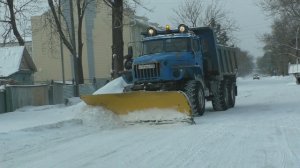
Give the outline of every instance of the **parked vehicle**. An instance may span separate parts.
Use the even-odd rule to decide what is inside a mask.
[[[260,75],[258,74],[254,74],[253,76],[253,80],[257,79],[258,81],[260,79]]]

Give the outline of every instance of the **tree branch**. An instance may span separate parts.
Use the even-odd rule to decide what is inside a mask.
[[[67,40],[62,30],[62,28],[57,15],[55,10],[54,5],[52,0],[48,0],[48,3],[50,8],[56,24],[57,28],[58,31],[64,43],[71,53],[73,53],[73,49],[74,49],[70,42]]]
[[[24,40],[20,34],[17,27],[16,22],[16,20],[14,10],[14,5],[13,0],[7,0],[7,2],[10,14],[11,21],[10,23],[12,27],[13,32],[19,43],[19,45],[23,46],[25,45],[25,41]]]

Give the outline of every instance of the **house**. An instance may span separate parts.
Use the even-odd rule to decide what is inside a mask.
[[[15,46],[13,47],[0,47],[0,85],[5,84],[18,84],[23,85],[34,84],[33,75],[37,70],[36,67],[32,59],[27,50],[24,46]]]
[[[90,5],[86,12],[82,27],[83,41],[83,54],[82,59],[83,71],[85,82],[92,81],[94,79],[105,81],[111,77],[112,57],[112,29],[111,8],[104,4],[97,8],[96,5]],[[72,55],[64,45],[61,49],[59,37],[55,33],[56,31],[49,26],[41,24],[44,23],[43,18],[47,17],[49,13],[47,12],[40,16],[35,16],[31,18],[32,32],[32,45],[33,59],[37,66],[38,71],[35,74],[35,81],[61,81],[64,79],[67,81],[72,81],[74,79]],[[138,43],[142,40],[141,32],[146,30],[150,26],[147,18],[135,16],[130,10],[124,9],[128,12],[124,14],[123,23],[123,31],[124,51],[124,55],[126,55],[128,46],[133,46],[134,55],[137,56],[141,50],[141,44]],[[69,9],[68,4],[63,0],[62,3],[63,9]],[[68,10],[66,10],[65,18],[67,20],[69,19]],[[75,30],[77,30],[77,25],[75,19]],[[75,13],[78,10],[74,10]]]
[[[32,41],[27,39],[26,40],[24,46],[25,46],[27,50],[31,57],[32,57]],[[0,43],[0,47],[10,47],[19,46],[19,43],[15,41],[14,42],[2,43]]]

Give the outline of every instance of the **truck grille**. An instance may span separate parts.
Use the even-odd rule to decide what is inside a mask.
[[[135,78],[138,79],[154,79],[159,77],[160,75],[160,67],[159,63],[153,63],[149,64],[142,64],[134,65]]]

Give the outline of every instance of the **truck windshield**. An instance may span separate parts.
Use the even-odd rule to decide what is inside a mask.
[[[149,41],[144,41],[143,44],[143,55],[165,52],[181,52],[190,51],[190,39],[188,38],[174,38],[172,39],[164,39]]]

